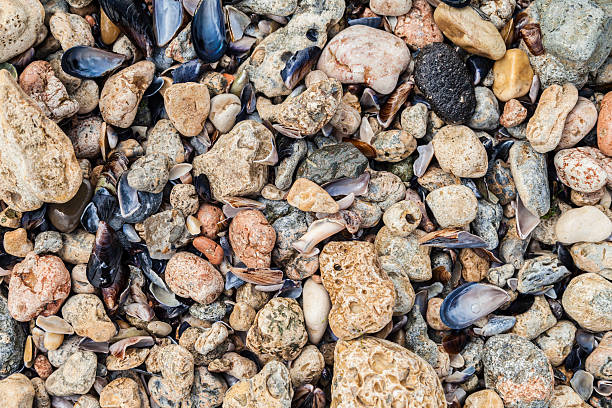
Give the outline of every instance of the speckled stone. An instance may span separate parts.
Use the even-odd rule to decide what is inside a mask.
[[[84,337],[88,337],[95,341],[100,342],[108,341],[115,335],[117,331],[114,324],[107,315],[102,302],[100,298],[93,294],[77,294],[70,297],[61,309],[63,318],[74,328],[76,334]]]
[[[414,137],[404,130],[386,130],[375,135],[371,142],[372,147],[376,150],[376,156],[375,160],[385,162],[398,162],[406,158],[416,150],[416,141]]]
[[[170,259],[175,253],[177,248],[185,244],[185,238],[188,233],[185,227],[185,222],[182,213],[176,210],[166,210],[158,213],[148,218],[144,222],[144,239],[148,247],[151,258],[156,259]]]
[[[19,373],[11,375],[1,381],[0,382],[0,397],[4,405],[8,408],[29,408],[33,407],[35,395],[35,390],[31,381],[24,375]]]
[[[512,175],[518,193],[526,209],[536,216],[540,217],[546,214],[550,208],[550,191],[548,181],[547,168],[545,156],[535,150],[529,142],[514,142],[510,150],[509,159]]]
[[[230,242],[236,254],[245,265],[250,268],[266,268],[270,266],[272,250],[276,241],[276,233],[274,229],[268,222],[263,213],[257,210],[244,210],[237,214],[233,219],[229,228],[229,236]]]
[[[607,278],[612,277],[612,243],[608,242],[603,242],[599,243],[582,243],[574,244],[570,250],[570,254],[577,267],[586,272],[597,273]]]
[[[563,294],[562,303],[566,313],[582,327],[588,330],[598,332],[612,330],[612,283],[599,275],[592,273],[586,273],[574,277],[570,282]]]
[[[406,194],[406,187],[400,178],[391,172],[383,171],[374,171],[368,168],[368,171],[371,175],[370,181],[368,185],[368,192],[359,197],[363,200],[376,203],[378,207],[384,211],[395,203],[404,199]]]
[[[612,368],[611,364],[612,356],[612,333],[606,332],[596,348],[587,358],[585,362],[585,369],[594,375],[596,379],[612,380]]]
[[[443,42],[443,37],[442,33],[436,24],[433,18],[433,10],[427,0],[412,0],[412,7],[409,12],[398,17],[396,25],[394,29],[394,34],[403,39],[411,49],[419,49],[433,42]]]
[[[392,275],[396,275],[403,276],[407,279],[418,282],[426,281],[432,278],[431,263],[429,256],[430,252],[430,247],[420,245],[417,240],[424,232],[417,230],[406,237],[402,237],[395,235],[384,225],[379,231],[376,237],[375,244],[379,261],[383,270],[393,278]]]
[[[534,339],[545,331],[553,327],[557,322],[548,303],[543,295],[535,296],[535,300],[530,309],[523,313],[516,315],[516,322],[510,333],[512,333],[524,337],[530,340]]]
[[[3,33],[2,39],[0,39],[0,63],[5,62],[17,56],[27,50],[38,42],[43,40],[47,33],[47,30],[44,24],[45,12],[43,5],[39,1],[33,0],[3,0],[0,4],[4,12],[0,21],[0,29]]]
[[[491,89],[480,86],[475,88],[476,106],[475,111],[468,124],[472,129],[494,130],[498,125],[500,116],[498,103],[497,99]]]
[[[0,375],[4,377],[9,375],[20,369],[23,363],[23,354],[26,335],[24,328],[21,324],[12,318],[9,313],[7,303],[7,299],[0,293]]]
[[[562,183],[579,192],[588,193],[596,192],[608,183],[608,175],[606,169],[606,164],[597,150],[593,148],[578,147],[576,148],[565,149],[556,153],[554,157],[554,163],[559,179]]]
[[[138,383],[130,378],[126,377],[122,377],[114,380],[107,384],[100,392],[100,404],[101,408],[113,408],[117,407],[128,408],[141,408],[142,401],[141,400],[139,390]]]
[[[290,408],[293,395],[293,390],[289,371],[283,363],[276,361],[271,361],[265,365],[259,373],[252,378],[241,381],[235,384],[227,390],[223,403],[223,408],[258,408],[264,406],[268,408]]]
[[[179,132],[175,128],[170,120],[166,119],[161,119],[147,132],[146,153],[148,155],[154,153],[162,153],[167,155],[171,165],[184,162],[185,158],[184,148],[181,141]]]
[[[550,403],[549,408],[590,408],[591,406],[584,401],[581,396],[574,391],[570,386],[562,385],[557,385],[554,390]]]
[[[486,200],[480,199],[478,203],[476,218],[471,223],[473,233],[479,236],[487,242],[487,249],[492,250],[498,246],[499,240],[497,232],[501,223],[503,212],[501,205],[492,203]]]
[[[302,160],[306,155],[308,151],[306,141],[301,139],[288,141],[285,138],[286,143],[291,143],[290,151],[289,155],[281,160],[274,168],[275,174],[275,180],[274,182],[275,186],[281,190],[287,190],[291,185],[295,171]],[[282,142],[277,142],[280,146]]]
[[[484,374],[486,387],[494,389],[504,400],[504,406],[508,408],[546,408],[553,392],[554,381],[552,369],[544,353],[532,343],[524,338],[513,334],[500,334],[492,337],[486,342],[483,352]]]
[[[63,50],[65,51],[75,46],[94,46],[95,41],[90,26],[85,18],[75,14],[58,12],[53,14],[49,21],[49,26],[51,33],[59,42]]]
[[[432,141],[436,158],[442,170],[449,172],[459,177],[477,178],[485,175],[488,163],[487,154],[483,144],[472,130],[466,126],[460,125],[451,125],[444,127],[437,132]]]
[[[556,256],[543,255],[538,257],[527,260],[518,272],[518,278],[517,291],[524,294],[532,294],[546,290],[554,284],[570,274],[570,272],[559,260]]]
[[[594,128],[598,118],[597,108],[593,102],[586,98],[579,96],[576,104],[567,116],[561,138],[557,147],[559,149],[563,149],[573,147],[581,140]]]
[[[433,191],[427,195],[425,200],[432,212],[435,219],[442,228],[453,227],[460,227],[468,224],[474,220],[477,214],[477,200],[472,190],[465,186],[461,185],[452,185],[450,186],[442,187]]]
[[[503,408],[504,406],[503,402],[500,396],[494,391],[489,389],[484,389],[486,390],[481,390],[469,395],[466,399],[464,404],[464,408]]]
[[[436,343],[429,338],[427,332],[427,324],[420,311],[420,307],[415,305],[409,312],[407,315],[407,321],[404,326],[405,334],[405,347],[416,354],[434,367],[437,364],[440,354]]]
[[[330,181],[345,177],[356,177],[362,174],[368,164],[367,158],[354,146],[350,143],[338,143],[340,144],[329,145],[313,151],[306,158],[300,165],[297,170],[296,177],[305,177],[320,185]]]
[[[68,396],[76,394],[86,394],[93,385],[95,378],[97,362],[97,358],[95,353],[87,351],[77,351],[68,358],[64,364],[51,374],[45,383],[45,387],[48,393],[53,396]]]
[[[210,95],[206,85],[191,82],[172,84],[164,93],[164,104],[170,120],[174,126],[182,135],[190,137],[199,135],[203,129],[210,110]]]

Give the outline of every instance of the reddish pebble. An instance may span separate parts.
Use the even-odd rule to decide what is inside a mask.
[[[223,259],[223,250],[221,246],[214,241],[206,237],[199,236],[193,240],[193,246],[199,251],[203,253],[210,262],[214,265],[218,265],[222,263]]]
[[[238,213],[233,219],[230,225],[229,232],[229,236],[230,242],[235,253],[246,266],[250,268],[269,268],[271,260],[271,253],[274,247],[276,240],[276,232],[261,212],[257,210],[246,210]]]
[[[192,299],[199,303],[206,304],[210,304],[220,295],[224,288],[224,281],[219,271],[207,261],[197,255],[187,252],[177,252],[167,263],[165,274],[165,279],[168,286],[174,293],[182,297],[187,297]]]
[[[410,48],[414,49],[418,49],[434,42],[441,42],[444,40],[442,33],[434,21],[432,9],[426,0],[414,0],[411,8],[408,13],[397,18],[397,23],[395,27],[394,34],[403,39]]]
[[[8,308],[11,315],[14,319],[22,322],[29,321],[39,315],[48,316],[57,313],[70,292],[71,286],[71,277],[62,260],[58,257],[53,255],[39,256],[32,252],[27,255],[25,259],[14,267],[9,283]]]
[[[34,369],[41,379],[45,380],[53,373],[53,368],[50,363],[47,357],[43,354],[39,354],[36,358],[34,362]]]
[[[225,217],[221,209],[213,205],[204,203],[200,207],[197,213],[197,219],[202,223],[201,230],[202,234],[206,237],[211,239],[215,238],[218,233],[223,229],[223,221]]]
[[[527,115],[527,110],[519,101],[515,99],[511,99],[505,104],[504,108],[503,113],[500,118],[500,125],[501,125],[507,128],[517,126],[522,123],[526,119]]]
[[[598,119],[597,132],[598,147],[606,156],[612,156],[612,91],[605,95],[602,101]]]

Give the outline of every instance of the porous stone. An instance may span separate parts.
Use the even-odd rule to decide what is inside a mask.
[[[543,255],[538,257],[527,260],[518,272],[518,278],[517,291],[526,294],[533,294],[548,289],[554,284],[570,274],[570,271],[561,263],[556,256]]]
[[[415,59],[414,77],[416,84],[431,105],[436,114],[449,123],[463,123],[469,121],[475,111],[476,99],[470,73],[458,54],[451,46],[443,43],[432,43],[422,48]]]
[[[388,95],[395,88],[399,76],[407,67],[410,61],[410,52],[404,41],[390,33],[363,25],[354,25],[346,28],[331,39],[324,49],[316,67],[326,73],[329,77],[338,79],[345,84],[364,83],[377,92]]]
[[[510,333],[512,333],[524,337],[530,340],[534,339],[545,331],[553,327],[557,322],[548,303],[542,294],[535,297],[534,303],[532,305],[526,312],[516,315],[516,322]]]
[[[25,375],[19,373],[11,375],[0,381],[0,397],[7,408],[32,408],[33,406],[35,395],[35,390],[33,384]]]
[[[45,116],[38,106],[19,86],[6,70],[0,70],[0,105],[12,107],[0,111],[0,198],[12,208],[21,212],[39,209],[44,202],[66,202],[75,195],[81,185],[82,174],[69,139],[56,124]]]
[[[94,245],[95,236],[82,229],[78,229],[70,233],[62,233],[62,246],[57,255],[65,262],[73,264],[86,264],[88,261]]]
[[[598,379],[612,380],[612,333],[607,332],[603,337],[593,352],[586,358],[585,365],[585,369],[592,374]]]
[[[415,138],[419,139],[424,137],[426,133],[427,127],[428,110],[426,105],[422,103],[419,103],[407,108],[402,112],[400,121],[402,129]],[[418,0],[422,2],[426,0]]]
[[[24,228],[20,228],[5,232],[3,238],[3,244],[4,250],[7,254],[18,257],[22,258],[26,256],[33,248],[33,243],[28,239],[27,232]]]
[[[227,384],[223,378],[210,372],[204,367],[196,367],[194,375],[194,380],[190,398],[195,407],[202,408],[213,408],[221,405],[223,402],[225,394],[228,388]]]
[[[442,228],[453,227],[461,227],[470,223],[475,219],[477,212],[477,200],[472,190],[465,186],[461,185],[452,185],[450,186],[442,187],[431,192],[427,195],[425,200],[432,212],[435,219]]]
[[[532,343],[523,337],[513,334],[499,334],[491,337],[485,344],[482,357],[484,365],[484,376],[486,387],[494,390],[503,398],[505,408],[543,408],[547,406],[552,395],[554,384],[553,371],[544,353]]]
[[[500,119],[498,102],[493,92],[489,88],[480,86],[475,88],[476,105],[474,113],[468,124],[471,128],[476,129],[493,130],[498,126],[499,118]]]
[[[79,107],[78,114],[83,115],[91,112],[98,107],[99,99],[99,88],[96,82],[92,80],[84,80],[81,84],[71,95],[74,100],[78,103]]]
[[[406,158],[415,151],[417,143],[413,136],[403,130],[388,130],[379,133],[372,139],[371,144],[376,152],[376,156],[375,160],[386,162],[398,162]]]
[[[5,62],[17,56],[44,39],[47,33],[46,28],[44,24],[45,12],[43,5],[37,0],[3,0],[0,4],[0,8],[3,8],[3,13],[0,17],[0,30],[3,34],[0,40],[0,63]]]
[[[551,364],[556,367],[563,363],[565,359],[570,353],[575,339],[576,327],[569,321],[565,320],[561,320],[538,337],[535,341],[538,346],[543,350]]]
[[[170,165],[181,163],[185,160],[185,152],[180,138],[180,134],[168,119],[161,119],[147,132],[146,151],[147,155],[154,153],[162,153],[167,155],[169,159]]]
[[[159,355],[161,377],[157,376],[152,376],[148,382],[148,386],[151,395],[151,399],[161,406],[176,406],[180,401],[189,396],[191,391],[194,379],[194,356],[185,348],[176,344],[170,344],[161,348]]]
[[[503,408],[504,406],[503,402],[500,396],[494,391],[489,389],[484,389],[486,390],[481,390],[469,395],[466,399],[464,403],[464,408]]]
[[[76,394],[86,394],[91,388],[95,380],[97,362],[97,358],[95,353],[87,351],[76,351],[61,366],[48,377],[45,383],[45,387],[48,393],[53,396],[68,396]]]
[[[85,19],[79,15],[68,13],[58,12],[53,14],[49,21],[49,27],[52,34],[60,43],[63,50],[65,51],[75,46],[94,46],[94,38],[91,31],[91,27]]]
[[[407,13],[411,8],[412,4],[412,0],[370,0],[369,4],[371,10],[375,13],[380,15],[391,16],[400,16]]]
[[[487,242],[487,249],[492,250],[498,246],[499,240],[497,232],[501,223],[503,212],[501,205],[492,203],[486,200],[480,199],[478,203],[476,218],[472,221],[471,225],[474,233]]]
[[[506,264],[499,266],[490,268],[487,274],[487,280],[491,283],[496,285],[500,287],[504,287],[507,283],[507,279],[512,278],[514,274],[514,266],[510,264]]]
[[[293,387],[299,387],[305,384],[313,383],[317,383],[325,366],[324,357],[316,346],[312,345],[308,345],[302,349],[302,351],[298,357],[291,363],[290,374]]]
[[[545,156],[535,150],[529,142],[514,142],[509,153],[509,160],[512,176],[518,193],[525,208],[538,217],[545,215],[550,210],[550,191],[548,181],[547,168]]]
[[[223,403],[223,408],[257,408],[263,406],[271,408],[290,408],[293,395],[293,390],[289,371],[285,365],[277,361],[271,361],[265,365],[259,373],[252,378],[241,381],[235,384],[226,391]]]
[[[341,340],[337,343],[334,353],[334,376],[332,382],[332,395],[331,408],[339,408],[351,406],[377,406],[383,408],[391,408],[394,404],[413,405],[425,407],[442,408],[446,405],[442,386],[433,368],[424,360],[410,351],[392,342],[367,336],[360,339],[347,341]]]
[[[7,298],[0,294],[0,375],[4,377],[9,375],[20,369],[23,363],[23,358],[24,346],[26,338],[26,334],[23,326],[11,317],[8,309]]]
[[[350,178],[360,176],[368,165],[368,160],[355,146],[350,143],[340,143],[322,147],[311,152],[297,169],[296,177],[303,177],[311,180],[320,185],[337,179],[346,177]]]
[[[567,116],[559,143],[556,149],[566,149],[574,146],[581,140],[594,128],[598,118],[597,110],[594,103],[588,99],[581,96],[579,96],[576,104]]]
[[[493,71],[494,80],[492,89],[496,97],[503,102],[509,101],[514,98],[518,98],[525,95],[529,92],[533,79],[534,73],[531,67],[529,59],[526,53],[519,49],[508,49],[502,59],[495,62],[493,66]]]
[[[182,212],[184,216],[195,214],[198,210],[199,206],[199,199],[195,187],[191,184],[177,184],[172,189],[170,195],[170,203],[174,209],[176,209]]]
[[[239,9],[252,12],[256,14],[269,14],[281,16],[288,16],[294,13],[298,5],[298,0],[242,0],[236,5]]]
[[[276,241],[276,232],[273,227],[269,224],[263,213],[257,210],[244,210],[237,214],[233,219],[230,225],[229,232],[229,236],[230,242],[236,254],[245,265],[250,268],[266,268],[270,266],[272,250]]]
[[[207,153],[197,156],[193,161],[193,168],[194,177],[204,173],[209,178],[212,194],[216,199],[222,201],[223,197],[236,196],[246,196],[259,193],[265,184],[268,176],[268,165],[258,162],[266,158],[273,147],[272,134],[264,125],[251,120],[246,120],[239,123],[228,133],[221,136]]]
[[[485,278],[488,272],[490,264],[489,260],[480,256],[470,248],[462,248],[459,254],[459,259],[463,268],[462,269],[462,277],[467,282],[479,282]]]
[[[597,273],[607,278],[612,277],[612,243],[608,242],[603,242],[599,243],[582,243],[574,244],[569,251],[576,266],[583,271],[588,272]]]
[[[570,209],[562,214],[557,221],[555,227],[555,231],[558,241],[571,244],[578,242],[597,242],[605,240],[612,232],[612,221],[601,211],[597,207],[591,206],[582,206],[584,207]]]
[[[554,161],[555,168],[560,181],[564,184],[579,192],[588,193],[596,192],[606,185],[608,181],[608,175],[606,169],[606,163],[599,159],[598,155],[590,150],[597,150],[589,147],[579,147],[561,150],[555,154]]]
[[[395,281],[395,275],[400,276],[407,280],[419,282],[426,281],[432,278],[431,263],[429,256],[430,252],[430,247],[419,245],[418,238],[425,233],[419,230],[405,237],[395,235],[385,226],[379,230],[375,240],[375,245],[379,261],[382,269]]]
[[[578,323],[581,327],[591,331],[600,332],[612,329],[612,283],[605,279],[599,275],[592,273],[586,273],[577,276],[572,279],[563,294],[562,301],[563,307],[567,314]]]
[[[127,180],[130,186],[137,190],[157,194],[161,192],[168,181],[169,173],[169,159],[167,155],[162,153],[151,153],[136,160],[131,166],[127,176]]]
[[[210,263],[196,255],[188,252],[179,252],[171,257],[167,264],[165,274],[166,283],[173,292],[182,297],[187,297],[192,299],[201,304],[210,304],[218,297],[223,290],[224,283],[221,274]]]
[[[141,408],[142,401],[141,401],[138,383],[129,377],[120,377],[107,384],[100,392],[100,408]]]
[[[97,342],[102,342],[110,340],[116,333],[117,331],[115,326],[106,313],[104,306],[100,298],[93,294],[77,294],[70,297],[61,309],[63,318],[74,328],[76,334],[81,336],[88,337]]]
[[[352,339],[367,333],[373,333],[377,332],[390,322],[396,298],[393,283],[380,267],[376,257],[375,246],[371,243],[360,241],[330,242],[323,249],[319,257],[320,267],[323,284],[329,293],[332,304],[332,308],[329,315],[329,324],[335,335],[342,339]]]
[[[451,125],[441,128],[435,135],[432,141],[434,149],[434,153],[442,170],[449,172],[458,177],[478,178],[486,174],[488,162],[486,150],[476,134],[471,129],[466,126],[460,125]]]
[[[443,42],[443,37],[442,33],[436,24],[433,18],[433,12],[431,7],[427,0],[413,0],[411,9],[406,13],[398,17],[394,30],[394,34],[404,40],[411,49],[419,49],[433,42]]]
[[[207,85],[191,82],[172,84],[163,94],[164,100],[164,104],[170,120],[176,129],[184,136],[196,136],[201,133],[210,110],[210,96]]]
[[[100,153],[100,138],[103,126],[103,119],[99,116],[92,116],[79,120],[74,120],[73,125],[67,134],[72,143],[77,159],[95,159]]]

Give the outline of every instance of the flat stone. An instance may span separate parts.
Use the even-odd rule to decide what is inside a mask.
[[[520,293],[529,294],[533,294],[549,288],[554,284],[570,274],[570,271],[560,262],[558,258],[554,256],[543,255],[527,260],[518,272],[518,280],[517,289]]]
[[[460,125],[450,125],[442,128],[435,134],[432,142],[434,149],[434,153],[442,170],[449,172],[458,177],[479,178],[486,174],[488,163],[487,153],[482,143],[474,132],[466,126]]]
[[[173,125],[182,135],[190,137],[195,136],[201,133],[203,129],[210,110],[210,95],[207,86],[202,84],[191,82],[172,84],[164,93],[164,104],[169,118]]]
[[[582,243],[574,244],[570,250],[570,254],[574,262],[578,268],[586,272],[597,273],[607,278],[612,277],[612,243],[604,241],[600,243]]]
[[[562,299],[563,306],[567,314],[573,319],[583,328],[591,331],[598,332],[607,331],[612,329],[612,283],[605,279],[599,275],[591,273],[587,273],[576,276],[571,280],[564,293]]]
[[[419,49],[434,42],[442,42],[444,38],[440,30],[433,19],[433,10],[427,0],[413,0],[411,9],[406,13],[398,17],[396,25],[394,29],[394,34],[404,40],[411,49]]]
[[[540,217],[546,214],[550,208],[550,193],[548,179],[546,160],[545,156],[538,152],[527,142],[515,142],[510,150],[509,156],[509,160],[512,176],[518,193],[526,209],[536,216]]]
[[[87,351],[78,351],[73,354],[55,371],[48,378],[45,383],[45,387],[48,393],[53,396],[68,396],[76,394],[86,394],[91,388],[95,380],[97,362],[97,358],[95,353]]]
[[[565,243],[588,242],[597,242],[605,240],[612,232],[612,221],[601,211],[597,207],[591,206],[585,206],[578,208],[570,209],[562,214],[555,225],[555,231],[558,241]]]
[[[368,160],[355,146],[350,143],[338,143],[340,144],[329,145],[313,151],[307,157],[300,165],[297,170],[296,177],[303,177],[311,180],[320,185],[324,183],[346,177],[351,178],[356,177],[362,174],[368,165]]]

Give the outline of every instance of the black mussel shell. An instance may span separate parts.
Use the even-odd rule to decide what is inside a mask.
[[[101,288],[102,299],[108,311],[112,314],[116,313],[120,305],[124,303],[127,297],[129,291],[125,290],[129,288],[129,274],[126,267],[120,264],[117,267],[117,272],[115,275],[113,283],[110,286]]]
[[[97,209],[94,202],[90,202],[85,208],[81,216],[80,220],[81,224],[86,231],[90,233],[95,234],[97,230],[100,219],[99,220]]]
[[[149,57],[153,54],[153,27],[152,20],[145,3],[139,0],[100,0],[100,5],[110,20],[121,29],[124,34]]]
[[[199,59],[195,59],[190,61],[189,61],[182,64],[176,68],[171,72],[173,83],[197,82],[202,74],[207,70],[208,64]]]
[[[577,343],[573,348],[569,355],[565,358],[565,368],[571,371],[575,371],[580,369],[584,369],[584,365],[587,357],[588,357],[588,353],[581,348]]]
[[[484,57],[475,55],[471,55],[466,61],[466,64],[469,70],[472,75],[472,84],[475,86],[481,83],[482,80],[486,77],[493,66],[494,61]]]
[[[97,210],[97,214],[100,220],[106,221],[110,218],[117,207],[118,203],[117,199],[108,189],[104,188],[97,188],[92,199],[92,200]]]
[[[137,193],[139,205],[138,209],[131,215],[124,217],[120,215],[118,208],[116,209],[117,217],[121,219],[122,223],[127,223],[132,224],[141,222],[156,212],[161,205],[163,197],[163,192],[157,193],[151,193],[142,191],[138,191]]]
[[[183,314],[189,310],[189,306],[182,304],[179,306],[173,307],[169,307],[162,305],[158,305],[154,306],[155,315],[162,320],[170,320],[175,318]]]
[[[202,0],[193,18],[191,28],[191,39],[196,53],[199,58],[206,62],[216,62],[224,55],[227,45],[225,23],[225,17],[220,0]]]
[[[500,314],[507,315],[516,315],[524,313],[531,308],[536,298],[532,295],[527,295],[519,294],[517,298],[506,308],[499,311]]]
[[[169,43],[181,27],[183,20],[183,8],[181,0],[153,0],[153,24],[156,41],[158,47],[162,47]]]
[[[87,267],[87,277],[89,282],[95,287],[100,288],[109,287],[115,282],[121,266],[121,258],[124,251],[116,238],[114,230],[104,221],[100,221],[96,234],[94,246]]]
[[[249,81],[242,90],[240,95],[241,105],[241,110],[237,116],[237,121],[241,121],[246,119],[248,115],[252,114],[256,108],[256,93],[253,86]]]
[[[210,183],[206,175],[202,173],[196,177],[193,182],[194,186],[199,197],[205,202],[212,202],[212,195],[210,187]]]
[[[69,49],[62,55],[61,62],[62,70],[68,74],[83,79],[92,79],[102,77],[111,73],[122,65],[126,59],[124,55],[88,46],[76,46]]]
[[[444,3],[450,6],[459,8],[467,6],[470,4],[471,0],[440,0]]]
[[[382,21],[382,17],[361,17],[363,18],[350,19],[348,20],[348,24],[349,26],[358,25],[365,25],[370,27],[377,28],[381,26]]]
[[[502,305],[511,298],[506,291],[494,285],[470,282],[457,288],[447,295],[442,304],[440,310],[440,318],[446,325],[452,329],[461,329],[469,326],[479,319],[498,309]]]
[[[21,219],[21,227],[27,230],[32,230],[40,226],[45,220],[45,216],[47,208],[47,204],[43,204],[43,206],[36,210],[24,212]]]
[[[293,89],[297,83],[303,79],[317,61],[321,53],[322,49],[316,46],[312,46],[298,51],[294,54],[286,61],[285,66],[281,71],[280,75],[285,85],[288,89]]]
[[[146,92],[142,95],[145,97],[150,97],[158,93],[164,85],[164,80],[160,77],[155,77],[152,82],[149,86],[145,91]]]

